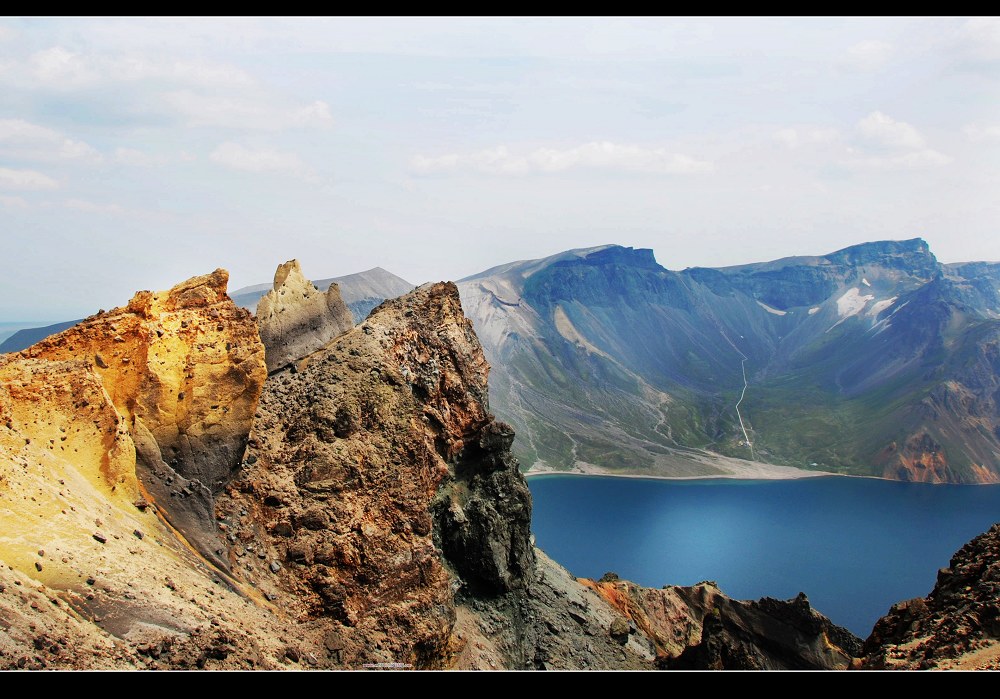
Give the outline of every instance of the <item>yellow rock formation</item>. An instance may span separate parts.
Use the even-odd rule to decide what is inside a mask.
[[[81,588],[96,571],[116,566],[144,548],[160,549],[146,533],[172,539],[172,533],[143,502],[156,499],[175,527],[191,529],[192,518],[184,513],[187,497],[199,502],[201,521],[212,521],[211,496],[187,479],[198,479],[209,488],[238,465],[266,374],[262,347],[252,318],[226,296],[227,272],[218,270],[159,293],[140,291],[127,306],[99,314],[22,352],[0,358],[0,559],[18,571],[58,589]],[[175,498],[169,487],[182,482],[189,492]],[[136,465],[149,468],[150,480],[141,484]],[[178,509],[177,523],[169,514]]]

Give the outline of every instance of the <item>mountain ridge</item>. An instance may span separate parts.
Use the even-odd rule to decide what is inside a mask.
[[[652,251],[615,246],[573,250],[538,260],[500,265],[458,284],[493,366],[497,410],[526,438],[515,450],[525,462],[539,468],[601,470],[652,475],[689,475],[663,455],[685,449],[776,464],[909,480],[995,482],[1000,475],[1000,419],[983,379],[974,387],[953,385],[958,377],[988,375],[992,353],[976,353],[977,343],[991,346],[1000,339],[997,266],[991,263],[940,264],[922,238],[858,244],[831,253],[721,268],[689,268],[675,273],[656,264]],[[974,408],[951,420],[941,418],[944,394],[980,396],[964,402]],[[743,391],[741,411],[755,449],[752,456],[734,408]]]

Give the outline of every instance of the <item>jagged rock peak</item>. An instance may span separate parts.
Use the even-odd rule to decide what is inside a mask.
[[[322,348],[334,338],[353,327],[353,318],[342,298],[337,284],[332,282],[326,293],[320,292],[302,273],[298,260],[293,259],[278,266],[274,278],[273,288],[258,303],[256,316],[261,339],[265,345],[267,370],[271,372],[293,363]]]
[[[725,669],[729,670],[774,669],[846,669],[861,649],[861,640],[814,610],[803,593],[790,600],[763,598],[757,601],[734,600],[723,593],[714,582],[706,581],[693,586],[665,586],[661,589],[645,588],[609,573],[597,581],[580,579],[581,583],[592,589],[625,616],[629,626],[636,627],[652,641],[657,655],[657,665],[664,669]]]
[[[378,306],[362,324],[342,334],[293,372],[277,372],[268,377],[249,444],[246,469],[219,507],[241,554],[245,540],[256,532],[270,533],[252,544],[285,567],[281,584],[304,616],[326,623],[350,667],[384,658],[431,668],[444,664],[452,641],[456,591],[493,596],[525,588],[535,568],[530,543],[530,492],[509,451],[514,432],[492,418],[487,403],[488,367],[470,321],[464,316],[455,284],[430,284]],[[237,561],[237,570],[266,592],[274,577],[249,556]]]

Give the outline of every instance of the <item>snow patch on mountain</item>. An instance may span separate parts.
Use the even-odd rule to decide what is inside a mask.
[[[882,300],[875,303],[867,310],[866,315],[874,317],[877,317],[880,313],[894,304],[898,297],[895,296],[888,299]]]
[[[780,316],[784,316],[787,315],[787,312],[773,308],[765,304],[758,300],[755,302],[766,311],[769,313]]]
[[[857,314],[862,311],[869,301],[874,300],[874,295],[862,295],[858,287],[853,287],[837,299],[838,314],[842,319]]]

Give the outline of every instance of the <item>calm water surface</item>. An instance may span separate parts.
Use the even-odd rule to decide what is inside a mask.
[[[533,526],[538,545],[577,576],[597,578],[609,570],[645,586],[686,585],[714,579],[728,595],[746,600],[767,596],[787,599],[804,590],[814,607],[863,638],[893,603],[931,592],[938,571],[963,544],[1000,520],[1000,486],[921,485],[857,478],[823,477],[784,481],[739,481],[722,479],[682,481],[548,475],[528,479],[534,499]]]

